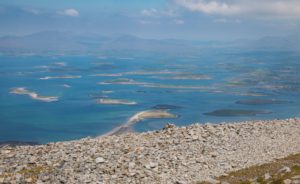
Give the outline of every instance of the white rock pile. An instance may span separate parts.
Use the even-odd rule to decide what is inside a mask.
[[[186,127],[179,127],[169,124],[161,131],[141,133],[134,133],[94,138],[87,138],[75,141],[51,143],[45,145],[12,147],[6,146],[0,148],[0,183],[100,183],[147,183],[176,184],[195,183],[206,180],[212,182],[214,177],[225,174],[230,171],[236,170],[251,166],[265,163],[296,153],[300,153],[300,118],[295,119],[259,121],[237,123],[209,124],[196,124]]]

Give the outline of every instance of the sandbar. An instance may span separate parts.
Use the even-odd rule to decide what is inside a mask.
[[[40,78],[40,80],[44,80],[55,79],[71,79],[80,78],[83,76],[76,76],[70,75],[66,75],[64,76],[48,76]]]
[[[119,79],[111,80],[97,83],[102,85],[105,84],[112,84],[127,85],[144,85],[149,83],[142,82],[138,82],[132,79],[124,78],[117,78]]]
[[[165,110],[145,110],[147,111],[142,111],[135,114],[129,118],[127,122],[117,127],[111,131],[103,135],[103,136],[114,135],[118,135],[124,133],[133,131],[132,130],[132,125],[136,124],[137,123],[146,119],[157,119],[174,118],[178,118],[178,116],[169,112]]]
[[[15,94],[22,95],[26,95],[32,98],[33,99],[45,102],[51,102],[58,101],[59,97],[55,96],[41,96],[36,93],[37,92],[27,90],[26,88],[22,87],[18,88],[16,88],[12,89],[10,93]]]
[[[109,74],[106,73],[102,74],[95,74],[90,76],[103,77],[119,77],[123,75],[122,73],[115,73]]]
[[[101,104],[114,105],[133,105],[137,104],[136,102],[127,100],[115,99],[111,99],[101,98],[103,99],[98,99],[97,102],[97,104]]]

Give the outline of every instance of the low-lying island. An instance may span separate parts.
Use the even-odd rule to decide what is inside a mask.
[[[196,124],[186,127],[177,127],[169,123],[163,130],[143,133],[132,133],[94,138],[86,138],[74,141],[51,143],[45,145],[12,147],[6,146],[0,148],[0,183],[126,183],[160,183],[164,184],[179,183],[197,183],[203,181],[213,181],[214,178],[233,171],[270,162],[293,154],[300,153],[300,118],[291,118],[293,119],[277,120],[254,121],[235,123],[209,124]]]

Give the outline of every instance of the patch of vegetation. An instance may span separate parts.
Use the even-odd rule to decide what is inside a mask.
[[[250,184],[252,183],[248,180],[244,181],[243,181],[239,184]]]
[[[252,183],[249,181],[255,181],[260,184],[264,184],[268,183],[273,184],[283,184],[285,179],[290,179],[295,176],[300,175],[300,152],[299,154],[291,155],[288,157],[282,159],[278,159],[275,161],[271,163],[255,166],[250,167],[245,169],[228,173],[228,176],[222,176],[216,179],[222,182],[227,182],[231,184],[248,184]],[[288,167],[292,170],[289,172],[279,171],[284,167]],[[265,178],[265,174],[269,173],[270,177],[271,178]]]
[[[279,179],[271,181],[271,183],[269,184],[284,184],[283,179]]]
[[[41,173],[45,168],[42,166],[38,166],[30,168],[26,169],[23,169],[17,173],[24,175],[28,175],[26,174],[33,175],[37,175]]]
[[[256,181],[260,184],[267,184],[267,183],[263,177],[258,177]]]
[[[292,172],[293,172],[297,174],[300,174],[300,166],[299,165],[295,165],[291,168]]]
[[[33,183],[35,183],[37,181],[38,177],[41,173],[48,173],[52,171],[52,169],[48,167],[44,166],[40,166],[35,165],[31,166],[28,166],[28,168],[25,168],[19,171],[18,170],[18,174],[20,174],[24,176],[24,178],[31,178]]]
[[[195,184],[211,184],[209,182],[203,181],[202,182],[198,182]]]

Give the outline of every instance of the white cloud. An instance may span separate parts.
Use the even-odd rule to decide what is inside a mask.
[[[180,19],[175,19],[174,22],[175,24],[180,25],[184,24],[186,22],[184,20]]]
[[[159,13],[157,9],[153,8],[149,9],[145,9],[141,10],[141,15],[147,17],[157,17]]]
[[[179,17],[180,16],[178,12],[174,9],[167,9],[169,10],[165,10],[161,13],[165,16],[170,17]]]
[[[251,16],[263,18],[270,18],[268,17],[275,18],[300,18],[300,0],[175,0],[177,4],[191,11],[196,11],[204,13],[204,14],[217,15],[235,16],[240,15]]]
[[[23,11],[36,15],[42,14],[41,13],[41,11],[37,9],[31,8],[23,8]]]
[[[177,3],[182,6],[192,11],[197,11],[202,12],[208,14],[234,14],[239,12],[241,8],[235,5],[231,5],[224,2],[213,1],[195,0],[176,0]]]
[[[238,19],[233,19],[219,18],[220,19],[215,19],[214,22],[217,23],[234,23],[238,24],[242,23],[242,21]]]
[[[143,20],[139,20],[139,23],[143,25],[159,25],[160,23],[161,22],[155,21]]]
[[[149,8],[151,9],[144,9],[140,11],[140,14],[144,17],[154,18],[169,17],[177,17],[178,15],[178,14],[175,10],[171,9],[165,10],[158,10],[154,8]]]
[[[78,17],[80,15],[78,10],[71,8],[70,9],[66,9],[62,11],[57,12],[58,14],[68,16],[74,17]]]

